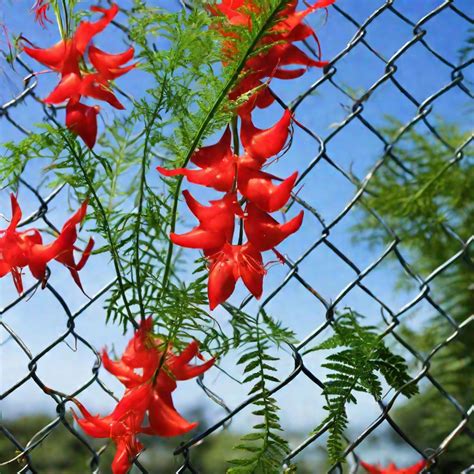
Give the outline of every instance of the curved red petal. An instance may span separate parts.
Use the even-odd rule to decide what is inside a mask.
[[[175,244],[186,248],[203,249],[211,249],[222,246],[226,240],[224,235],[219,233],[197,228],[196,228],[189,232],[184,234],[180,234],[170,233],[170,240]]]
[[[273,77],[280,79],[287,80],[294,79],[302,76],[307,70],[306,68],[301,68],[297,69],[288,70],[284,69],[279,69],[275,70]]]
[[[302,210],[296,217],[283,224],[280,224],[268,214],[250,202],[247,207],[247,217],[244,222],[244,226],[247,237],[254,247],[261,251],[270,250],[279,244],[289,236],[297,231],[301,226],[304,214]]]
[[[88,199],[86,199],[81,205],[79,209],[67,220],[63,226],[62,230],[65,230],[71,226],[75,226],[81,223],[84,219],[86,215],[87,211],[88,203]]]
[[[106,350],[101,351],[101,357],[102,363],[105,369],[116,377],[122,383],[128,388],[132,388],[144,382],[143,377],[136,373],[135,373],[133,369],[127,365],[122,361],[113,361],[110,359]]]
[[[278,186],[272,183],[273,176],[267,173],[257,170],[251,169],[246,166],[240,166],[238,176],[238,187],[243,196],[250,200],[261,209],[267,212],[274,212],[282,208],[288,200],[297,178],[298,173],[296,172],[286,179],[282,181]]]
[[[79,99],[81,90],[81,80],[80,75],[73,73],[63,76],[61,80],[57,86],[43,101],[44,103],[51,104],[56,104],[64,102],[69,99]]]
[[[240,134],[243,146],[248,154],[254,158],[263,161],[278,154],[283,148],[288,138],[289,130],[292,114],[290,110],[286,109],[283,114],[282,118],[273,126],[265,129],[260,129],[254,126],[252,119],[250,114],[241,116],[242,122],[241,130]]]
[[[215,359],[213,358],[200,365],[193,365],[187,364],[173,370],[173,374],[174,374],[177,380],[188,380],[198,376],[205,372],[214,365]]]
[[[44,65],[56,71],[61,71],[63,63],[67,53],[68,44],[64,41],[60,41],[53,46],[49,48],[44,49],[40,48],[35,48],[24,46],[23,51],[32,58]]]
[[[15,195],[12,192],[10,196],[11,204],[11,209],[12,211],[10,223],[7,229],[8,232],[15,231],[15,230],[17,226],[20,222],[22,217],[22,212]]]
[[[70,101],[66,107],[66,125],[68,129],[82,138],[87,146],[92,149],[94,147],[97,135],[97,115],[99,111],[98,106],[91,107],[78,102]]]
[[[236,265],[234,259],[225,258],[218,259],[212,262],[209,273],[208,286],[208,294],[210,309],[213,310],[220,304],[226,301],[232,294],[235,288],[238,277],[235,276],[234,266]]]
[[[79,24],[74,35],[73,40],[75,47],[80,54],[84,54],[87,47],[93,37],[105,29],[118,13],[119,9],[117,5],[113,4],[109,9],[94,6],[90,8],[94,12],[98,12],[103,14],[102,18],[95,22],[83,21]]]
[[[129,446],[126,441],[121,441],[117,443],[117,448],[113,460],[111,464],[112,474],[127,474],[132,466],[132,460],[134,456],[131,456],[130,450]]]
[[[186,420],[177,412],[172,403],[165,403],[156,391],[153,395],[149,408],[149,417],[150,429],[147,430],[147,434],[153,434],[157,436],[169,437],[182,435],[192,430],[197,426],[197,422],[191,423]]]
[[[191,158],[191,162],[202,168],[213,167],[226,157],[226,155],[232,154],[230,146],[231,144],[231,135],[230,128],[226,127],[225,131],[217,143],[212,145],[202,147],[196,151],[194,153]]]
[[[242,246],[239,257],[239,271],[243,282],[252,295],[259,299],[263,292],[263,279],[266,272],[263,266],[263,261],[261,253],[250,244]]]
[[[88,52],[89,59],[95,68],[100,74],[103,77],[110,80],[115,79],[128,72],[137,66],[135,64],[124,67],[120,67],[122,66],[133,58],[134,54],[134,48],[132,47],[124,52],[116,54],[107,53],[92,45],[91,45]]]
[[[83,96],[89,97],[106,102],[118,109],[123,110],[124,106],[120,102],[108,86],[106,81],[102,77],[97,74],[90,74],[83,77],[80,90],[80,94]]]

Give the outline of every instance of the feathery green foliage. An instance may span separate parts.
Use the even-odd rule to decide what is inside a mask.
[[[244,366],[243,371],[245,377],[242,383],[253,383],[248,395],[252,397],[255,410],[251,413],[258,418],[258,422],[253,427],[253,431],[241,437],[241,442],[233,448],[245,454],[240,457],[230,460],[231,467],[226,471],[230,474],[243,474],[247,473],[270,474],[281,472],[283,460],[289,451],[288,442],[281,436],[282,428],[279,422],[279,408],[271,393],[269,386],[278,384],[279,380],[275,376],[275,364],[279,359],[270,353],[272,340],[279,345],[283,342],[289,342],[293,340],[293,335],[274,323],[266,314],[262,313],[262,323],[257,318],[253,332],[247,332],[245,353],[239,359],[238,364]]]
[[[363,316],[348,310],[335,318],[333,325],[334,334],[324,342],[308,351],[329,350],[333,351],[321,366],[329,370],[323,393],[326,399],[326,404],[323,408],[329,413],[314,432],[319,431],[327,426],[329,434],[327,445],[329,458],[331,462],[335,463],[344,461],[343,435],[348,423],[347,408],[348,403],[357,403],[356,393],[366,393],[374,397],[378,401],[382,400],[383,394],[383,388],[380,376],[384,378],[387,384],[394,389],[409,397],[417,393],[417,388],[415,384],[410,382],[410,378],[407,372],[407,365],[402,357],[391,352],[383,341],[382,337],[374,326],[363,326],[358,321]]]
[[[474,202],[473,198],[474,176],[472,137],[455,124],[437,120],[436,129],[449,148],[430,133],[414,128],[405,133],[391,152],[397,159],[381,169],[370,182],[364,202],[367,207],[376,211],[401,239],[401,249],[410,259],[411,266],[422,276],[428,275],[459,252],[464,252],[430,283],[431,298],[459,324],[474,315],[472,241],[474,216]],[[440,395],[437,388],[430,384],[423,389],[421,394],[396,410],[396,420],[402,428],[421,441],[421,448],[436,448],[454,428],[460,414],[454,406]],[[430,373],[465,410],[470,406],[473,398],[474,360],[473,346],[474,324],[471,320],[448,345],[441,350],[430,362]],[[423,357],[427,357],[434,348],[455,332],[445,317],[433,309],[431,319],[422,330],[415,331],[405,327],[401,328],[401,334]],[[474,432],[474,425],[470,422],[465,432],[451,443],[448,450],[439,460],[439,472],[459,472],[470,465],[474,456],[474,447],[468,431]],[[362,235],[369,243],[386,244],[393,238],[385,233],[371,213],[364,211],[358,224],[353,230],[359,240]],[[402,124],[390,117],[383,130],[387,139],[392,140],[398,133]],[[400,266],[399,286],[404,287],[407,283],[406,274]]]

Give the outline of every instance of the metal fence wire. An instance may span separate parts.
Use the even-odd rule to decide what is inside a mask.
[[[382,253],[371,252],[369,264],[361,266],[348,247],[341,248],[334,236],[346,217],[360,202],[378,171],[389,163],[405,171],[403,160],[397,154],[396,145],[412,130],[422,124],[425,135],[445,149],[446,163],[458,163],[465,158],[471,139],[452,147],[437,126],[435,105],[444,100],[468,100],[474,97],[466,76],[474,61],[467,58],[460,64],[458,58],[440,54],[428,35],[432,22],[443,21],[448,14],[463,28],[473,24],[468,9],[469,2],[445,1],[436,5],[432,1],[420,2],[426,9],[422,17],[414,19],[409,2],[393,0],[368,2],[372,11],[366,18],[357,19],[349,0],[341,0],[329,8],[330,19],[324,26],[324,34],[329,38],[340,28],[350,31],[353,37],[329,58],[330,62],[323,72],[311,76],[317,78],[304,92],[288,101],[279,100],[283,106],[290,106],[300,113],[311,114],[318,101],[333,97],[332,109],[345,114],[332,119],[333,125],[324,131],[307,128],[303,131],[318,151],[300,175],[299,183],[307,188],[318,185],[313,180],[322,166],[336,177],[324,185],[329,188],[349,184],[353,193],[337,214],[325,212],[323,204],[306,200],[302,194],[294,196],[295,205],[304,207],[308,218],[314,215],[314,242],[298,256],[288,254],[286,262],[287,272],[276,287],[259,303],[262,308],[268,308],[276,298],[297,287],[300,295],[302,288],[312,302],[312,330],[293,348],[294,370],[271,390],[276,396],[290,385],[297,385],[306,380],[305,390],[312,389],[316,401],[324,388],[319,369],[308,362],[304,352],[323,332],[330,333],[335,312],[350,294],[356,292],[371,300],[381,323],[385,323],[384,333],[393,336],[394,345],[418,361],[415,380],[434,389],[437,397],[453,407],[457,415],[453,417],[441,443],[428,449],[419,448],[419,441],[395,423],[391,412],[401,392],[390,392],[374,411],[366,412],[364,427],[351,435],[345,454],[349,463],[344,467],[339,465],[332,468],[332,472],[357,472],[359,460],[358,448],[373,432],[388,424],[401,440],[435,466],[455,439],[465,437],[473,443],[474,435],[468,425],[474,406],[465,406],[430,373],[430,364],[438,353],[451,344],[473,321],[473,314],[460,322],[446,310],[447,303],[434,287],[434,281],[461,259],[469,260],[469,250],[474,238],[464,239],[456,232],[456,222],[446,227],[446,234],[457,246],[458,251],[427,275],[420,275],[410,262],[410,257],[396,228],[391,227],[375,209],[370,210],[382,229],[392,240]],[[29,381],[55,404],[57,415],[28,441],[24,443],[2,423],[0,429],[16,451],[14,459],[1,459],[1,463],[12,462],[19,466],[19,472],[39,472],[33,459],[35,449],[62,425],[90,451],[90,472],[97,472],[103,449],[95,449],[67,418],[66,401],[94,384],[108,393],[96,361],[90,363],[91,375],[78,390],[61,395],[48,387],[38,372],[39,365],[49,353],[72,337],[97,357],[97,349],[86,332],[77,328],[79,320],[85,311],[96,305],[100,315],[103,298],[113,285],[113,280],[78,309],[73,309],[67,295],[48,282],[46,289],[62,308],[64,315],[62,332],[40,352],[33,351],[20,335],[21,319],[5,319],[37,289],[31,286],[20,298],[5,301],[3,295],[0,309],[3,350],[12,345],[25,356],[25,371],[12,386],[3,387],[0,399],[4,402]],[[409,343],[400,326],[406,315],[424,307],[443,318],[448,330],[425,356]],[[176,446],[176,454],[182,457],[177,472],[198,472],[193,463],[193,449],[236,418],[252,401],[251,397],[234,406],[217,397],[199,380],[205,394],[230,408],[205,431],[197,432],[187,443]],[[369,277],[390,258],[417,290],[398,308],[385,302]],[[330,153],[334,146],[352,139],[345,131],[351,128],[367,137],[367,149],[371,146],[379,151],[362,180]],[[30,127],[15,116],[20,105],[39,100],[37,93],[38,82],[25,58],[17,58],[17,70],[25,72],[24,89],[0,108],[1,125],[8,123],[26,136]],[[325,276],[339,282],[335,273],[341,264],[352,273],[351,281],[340,284],[335,295],[325,295],[301,269],[319,249],[324,249],[333,265],[324,268]],[[425,73],[434,75],[437,67],[442,67],[444,82],[421,98],[411,90],[399,68],[401,62],[415,70],[419,55],[434,69]],[[49,214],[62,189],[47,192],[37,183],[30,183],[24,179],[20,182],[37,199],[37,210],[23,220],[22,225],[35,223],[56,231]],[[383,114],[391,112],[383,108],[385,97],[395,93],[395,107],[406,107],[410,115],[393,138],[387,139],[371,107],[373,103]],[[286,460],[287,465],[296,464],[305,451],[323,441],[327,426],[293,446]],[[370,87],[355,89],[352,81],[367,65],[360,58],[370,58],[373,72]],[[382,31],[388,22],[407,33],[403,40],[371,34],[372,30]],[[141,472],[157,472],[143,460],[135,463]],[[291,324],[275,305],[270,310],[275,317]],[[346,60],[353,60],[349,76],[345,70]],[[367,150],[352,150],[355,159]],[[474,464],[466,467],[463,473],[474,472]],[[2,360],[3,370],[8,370],[8,360]],[[329,90],[338,91],[339,95],[328,95]],[[448,31],[444,40],[450,42]]]

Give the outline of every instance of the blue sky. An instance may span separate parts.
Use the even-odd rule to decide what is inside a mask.
[[[34,354],[39,354],[52,339],[66,331],[66,318],[54,297],[47,291],[39,291],[28,301],[23,301],[3,316],[3,321],[16,331]],[[451,81],[451,70],[418,43],[395,61],[397,68],[396,78],[418,101],[422,101]],[[355,119],[327,144],[327,154],[341,168],[363,178],[383,152],[383,145]],[[328,223],[336,217],[355,194],[355,188],[323,160],[307,175],[299,195],[317,209]],[[75,352],[62,343],[39,361],[37,373],[45,383],[65,392],[72,391],[89,379],[94,359],[89,350],[79,344]],[[322,323],[325,314],[323,306],[293,279],[267,306],[267,311],[293,329],[301,339]],[[327,137],[347,115],[352,104],[336,87],[326,81],[312,96],[306,98],[297,111],[297,119],[321,137]],[[322,416],[322,400],[316,387],[302,375],[278,395],[284,426],[293,431],[309,431],[318,424]],[[327,247],[322,244],[299,265],[299,273],[328,300],[334,300],[346,285],[355,278],[355,273]],[[373,85],[384,73],[385,64],[359,43],[349,54],[337,63],[334,79],[338,85],[360,93]],[[422,26],[427,30],[425,39],[433,49],[453,63],[457,63],[458,50],[467,36],[468,23],[447,8]],[[412,28],[387,9],[367,26],[365,40],[387,59],[414,36]],[[364,105],[363,117],[376,126],[382,125],[385,115],[392,115],[405,123],[416,115],[417,109],[387,80]],[[28,11],[31,2],[24,0],[1,0],[0,22],[4,22],[14,34],[22,33],[31,41],[41,46],[53,44],[59,36],[52,25],[45,32],[34,24]],[[309,21],[315,26],[323,48],[323,57],[330,60],[340,53],[356,33],[356,27],[335,10],[330,8],[327,22],[322,15],[315,14]],[[384,248],[370,248],[349,231],[361,216],[355,208],[332,229],[329,240],[362,269],[382,255]],[[120,351],[126,340],[117,327],[105,323],[105,312],[101,304],[95,303],[77,319],[77,331],[97,348],[114,345]],[[403,292],[394,291],[399,266],[385,260],[365,281],[374,293],[396,311],[417,294],[415,286]],[[303,171],[319,153],[318,143],[297,128],[290,153],[272,167],[273,174],[287,176],[295,170]],[[56,406],[29,381],[3,402],[4,414],[8,416],[41,410],[53,413]],[[438,116],[448,121],[467,124],[467,97],[455,87],[435,102],[430,117]],[[301,231],[280,246],[280,251],[294,260],[321,236],[321,225],[308,213]],[[5,389],[26,372],[26,359],[11,339],[2,345],[2,384]],[[87,292],[91,295],[100,290],[113,276],[111,265],[104,256],[94,256],[81,274]],[[245,397],[246,389],[215,370],[205,377],[212,388],[232,407]],[[367,316],[370,322],[381,324],[379,305],[355,288],[340,302],[339,309],[349,306]],[[52,283],[59,288],[73,311],[86,302],[85,297],[73,286],[66,269],[53,265]],[[321,77],[321,70],[312,70],[296,81],[274,81],[273,88],[285,100],[292,100]],[[206,399],[192,381],[176,393],[176,405],[181,407],[201,401],[212,420],[222,414],[222,410]],[[441,0],[395,0],[394,7],[414,23],[441,4]],[[0,59],[0,103],[6,102],[22,89],[23,70],[10,71]],[[384,3],[380,0],[340,0],[336,4],[360,23]],[[40,106],[29,99],[11,110],[11,117],[31,131],[42,118]],[[351,426],[356,434],[361,427],[368,425],[379,413],[375,404],[364,398],[351,412]],[[149,79],[139,70],[118,80],[120,87],[137,98],[143,96]],[[111,400],[95,384],[79,397],[95,410],[104,411],[111,406]],[[118,30],[111,28],[97,37],[96,45],[112,52],[124,51],[126,44],[117,40]],[[59,228],[70,213],[66,208],[67,190],[63,190],[51,207],[51,219]],[[265,297],[285,278],[287,267],[275,265],[270,269],[265,282]],[[21,139],[23,135],[4,119],[0,119],[0,141]],[[33,160],[24,173],[29,183],[40,183],[43,160]],[[257,113],[256,124],[263,127],[272,124],[281,111],[276,107]],[[0,281],[0,307],[7,305],[14,295],[13,286],[7,277]],[[57,79],[52,75],[39,75],[38,95],[43,98]],[[19,195],[26,214],[36,209],[36,202],[29,191],[22,189]],[[421,308],[405,317],[419,328],[430,308]],[[236,429],[247,430],[252,416],[246,411],[236,418],[233,425]],[[8,190],[0,190],[0,213],[9,216]],[[233,356],[221,364],[234,375],[240,377]],[[281,375],[291,370],[291,357],[282,352]],[[304,361],[319,375],[320,355]],[[101,113],[107,122],[119,113],[104,105]],[[461,10],[469,12],[470,0],[457,0],[454,5]],[[246,294],[241,286],[231,300],[237,304]],[[103,378],[119,392],[120,387],[104,373]],[[37,71],[42,68],[23,55],[24,59]],[[406,461],[414,460],[416,455],[407,449]],[[225,325],[226,316],[220,311],[215,312]],[[188,254],[191,262],[198,255],[190,250]],[[256,303],[249,306],[255,312]]]

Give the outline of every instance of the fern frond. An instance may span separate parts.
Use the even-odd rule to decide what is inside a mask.
[[[338,350],[328,356],[322,366],[329,370],[323,394],[326,398],[326,404],[324,408],[328,413],[314,432],[321,430],[324,426],[329,425],[329,434],[327,443],[328,457],[332,463],[344,462],[344,432],[348,425],[347,404],[352,403],[357,404],[356,392],[366,393],[374,397],[378,401],[382,399],[383,389],[379,375],[383,377],[389,386],[408,397],[418,392],[416,385],[410,382],[407,365],[402,357],[391,352],[377,333],[375,327],[361,325],[358,321],[361,316],[349,310],[337,317],[333,325],[335,333],[332,337],[306,352],[324,350]]]

